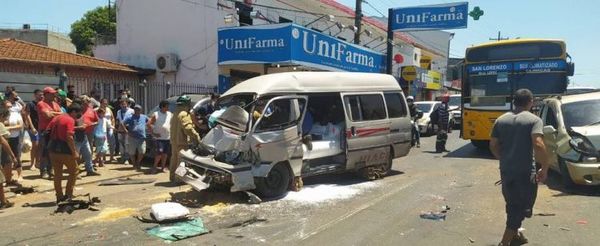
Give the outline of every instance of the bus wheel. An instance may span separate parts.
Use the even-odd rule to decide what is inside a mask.
[[[482,150],[489,150],[489,141],[485,140],[471,140],[471,142],[477,149]]]
[[[274,166],[270,171],[267,177],[259,177],[255,178],[256,192],[262,197],[268,198],[277,197],[283,195],[288,189],[290,183],[291,175],[290,171],[284,164],[280,163]]]

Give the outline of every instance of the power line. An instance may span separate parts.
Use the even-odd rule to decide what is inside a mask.
[[[382,16],[380,17],[385,17],[386,15],[379,10],[370,3],[371,2],[365,1],[364,0],[362,1],[373,9],[378,13]]]

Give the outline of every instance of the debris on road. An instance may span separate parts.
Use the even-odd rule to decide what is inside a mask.
[[[189,221],[179,222],[171,224],[159,225],[149,228],[145,230],[148,234],[167,240],[172,241],[176,241],[205,234],[211,232],[206,229],[201,218],[196,218]]]
[[[100,182],[98,185],[100,186],[119,185],[141,184],[146,184],[153,183],[157,180],[153,178],[145,179],[138,179],[127,177],[129,178],[122,178],[109,180]]]
[[[244,191],[248,197],[248,203],[253,204],[259,204],[263,201],[258,196],[253,193],[246,191]]]
[[[468,238],[470,243],[475,243],[475,240],[470,237]]]
[[[57,204],[57,208],[54,213],[66,213],[70,214],[77,210],[84,209],[88,209],[92,211],[98,211],[99,209],[95,207],[96,203],[100,203],[102,201],[97,197],[91,197],[89,193],[77,196],[72,199],[65,201],[60,202]],[[87,200],[74,199],[78,197],[87,197]]]
[[[23,195],[25,194],[34,193],[35,191],[36,186],[27,186],[29,187],[22,186],[18,186],[16,187],[12,187],[8,190],[11,192],[16,193],[14,194],[19,194]]]
[[[539,216],[556,216],[556,214],[554,213],[537,213],[534,215]]]
[[[420,214],[420,218],[425,219],[433,220],[438,221],[445,221],[446,217],[446,213],[430,212],[423,212]]]
[[[571,231],[571,229],[566,227],[560,227],[559,229],[566,231]]]
[[[242,222],[237,222],[227,227],[227,228],[240,227],[245,227],[252,224],[260,222],[266,222],[267,220],[268,219],[256,218],[258,217],[253,217],[253,218],[246,220]]]
[[[549,224],[543,224],[543,226],[548,227],[549,227]]]
[[[576,221],[577,224],[584,225],[588,224],[588,221],[586,220],[582,220],[584,219]]]
[[[178,203],[172,202],[166,202],[162,203],[156,203],[151,206],[151,213],[157,221],[174,220],[184,218],[190,214],[189,209],[185,207]]]

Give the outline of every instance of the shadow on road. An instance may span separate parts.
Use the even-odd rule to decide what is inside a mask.
[[[210,206],[220,204],[225,204],[246,203],[247,199],[247,195],[241,192],[237,192],[233,193],[221,191],[211,190],[196,191],[196,190],[191,189],[186,191],[171,193],[171,201],[179,203],[186,207],[197,208],[201,208],[205,206]]]
[[[550,170],[546,183],[547,187],[552,190],[559,191],[560,193],[553,195],[554,197],[571,196],[600,196],[600,187],[596,186],[587,186],[577,185],[573,187],[565,187],[562,181],[559,173]]]
[[[27,205],[23,207],[43,208],[54,207],[56,206],[56,203],[54,202],[41,202],[39,203],[35,203],[25,204]]]
[[[342,174],[329,174],[310,177],[303,178],[304,185],[327,184],[333,184],[343,186],[348,185],[352,185],[365,182],[370,182],[362,177],[360,177],[353,173],[344,173]],[[389,174],[385,177],[389,177],[404,174],[404,172],[395,170],[391,170]]]
[[[489,150],[484,150],[478,149],[471,144],[465,144],[465,145],[444,155],[443,157],[450,158],[466,158],[487,159],[494,159],[494,158]]]

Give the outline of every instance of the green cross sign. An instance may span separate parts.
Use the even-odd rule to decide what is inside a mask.
[[[469,16],[470,16],[475,20],[479,20],[480,17],[484,15],[484,11],[482,10],[477,6],[470,12],[469,11]]]

